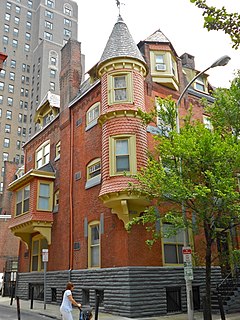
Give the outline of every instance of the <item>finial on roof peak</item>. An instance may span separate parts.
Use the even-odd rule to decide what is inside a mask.
[[[121,17],[121,5],[124,5],[124,3],[119,1],[120,0],[116,0],[116,2],[119,12],[119,17]]]

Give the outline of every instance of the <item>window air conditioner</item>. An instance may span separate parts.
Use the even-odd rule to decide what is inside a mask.
[[[159,71],[165,71],[166,69],[166,65],[161,63],[162,64],[156,64],[156,70]]]

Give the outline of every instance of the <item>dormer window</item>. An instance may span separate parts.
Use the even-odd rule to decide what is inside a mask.
[[[202,78],[201,76],[197,78],[195,84],[195,86],[196,90],[205,91],[206,91],[206,89],[203,77]]]
[[[155,60],[156,70],[159,71],[165,71],[166,69],[166,65],[164,59],[164,55],[160,54],[159,54],[155,56]]]

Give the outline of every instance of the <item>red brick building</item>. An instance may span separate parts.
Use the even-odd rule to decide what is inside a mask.
[[[39,132],[25,144],[25,164],[23,174],[11,183],[8,188],[12,193],[13,215],[11,230],[15,236],[20,237],[18,295],[25,299],[29,298],[30,287],[35,287],[35,298],[42,298],[43,276],[42,249],[49,249],[49,259],[47,267],[47,302],[59,302],[66,282],[70,279],[76,284],[76,296],[86,304],[94,304],[96,294],[100,295],[101,306],[106,311],[131,317],[148,316],[186,310],[186,297],[182,259],[180,254],[183,241],[181,237],[172,243],[162,240],[150,249],[144,244],[149,235],[142,226],[136,226],[129,234],[124,226],[131,218],[140,214],[148,203],[145,198],[127,190],[131,176],[146,164],[147,158],[146,152],[153,144],[152,136],[158,132],[158,127],[143,126],[138,110],[150,111],[155,104],[157,97],[172,96],[176,101],[185,85],[186,75],[192,78],[196,73],[193,56],[186,54],[179,58],[170,42],[160,30],[136,45],[121,17],[116,21],[99,63],[89,70],[89,77],[85,82],[79,83],[82,77],[81,64],[81,47],[77,41],[69,41],[62,50],[62,68],[60,78],[60,107],[56,97],[47,96],[38,109],[35,120],[39,126]],[[203,96],[212,101],[208,91],[207,74],[200,79],[199,88],[194,84],[189,93],[189,97],[196,107],[196,115],[202,120],[203,111],[197,102]],[[204,293],[203,278],[204,268],[195,268],[194,284],[195,308],[200,308],[200,296]],[[165,247],[177,254],[174,261],[164,254]],[[220,277],[219,268],[214,268],[213,273],[213,286]],[[171,305],[170,300],[171,291],[177,296],[175,305]],[[196,251],[201,244],[199,240],[192,245]],[[185,113],[185,107],[180,107],[180,114]]]

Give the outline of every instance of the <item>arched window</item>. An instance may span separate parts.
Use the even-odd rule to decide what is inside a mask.
[[[86,114],[86,131],[97,124],[97,121],[100,114],[100,102],[96,102],[98,103],[93,104],[88,110]]]
[[[65,3],[63,7],[63,11],[65,15],[70,16],[72,16],[73,10],[72,6],[70,4],[66,3]]]
[[[50,50],[49,53],[49,67],[57,69],[58,67],[58,53],[56,51],[52,50]]]

